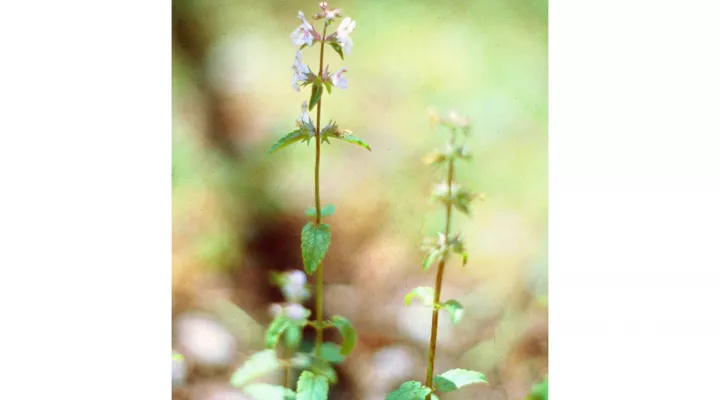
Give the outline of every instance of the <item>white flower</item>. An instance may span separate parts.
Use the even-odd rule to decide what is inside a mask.
[[[310,82],[315,79],[315,76],[307,65],[303,63],[302,58],[302,53],[299,51],[297,51],[292,67],[293,71],[293,77],[291,83],[292,87],[298,92],[300,91],[299,84],[306,84]]]
[[[347,78],[343,77],[342,74],[348,70],[346,69],[341,69],[336,73],[330,76],[330,78],[332,85],[338,88],[343,89],[347,89],[348,85]]]
[[[320,2],[319,6],[323,12],[314,14],[313,18],[317,20],[321,19],[325,19],[328,23],[332,21],[341,15],[341,9],[329,9],[327,2]]]
[[[312,46],[314,42],[320,39],[320,34],[316,32],[314,28],[305,18],[304,14],[300,11],[298,11],[298,17],[302,22],[300,26],[290,35],[291,39],[295,45],[300,46],[306,45],[308,46]]]
[[[312,136],[315,132],[315,128],[313,123],[308,114],[308,104],[306,100],[302,104],[302,112],[301,116],[297,119],[296,123],[297,127],[307,130],[308,135]]]
[[[290,271],[292,272],[287,273],[287,281],[289,285],[301,286],[306,284],[307,280],[306,274],[301,271],[297,270]]]
[[[336,31],[333,35],[334,40],[343,48],[344,54],[349,55],[351,52],[353,43],[351,37],[350,39],[349,34],[355,30],[356,21],[350,20],[352,19],[346,16],[341,22]]]
[[[284,313],[288,318],[297,320],[301,320],[307,318],[307,310],[303,306],[299,304],[294,303],[289,305],[284,308]]]
[[[303,301],[309,297],[309,293],[305,286],[307,281],[306,275],[302,272],[298,270],[295,270],[285,274],[285,284],[282,288],[283,294],[287,301]]]
[[[277,304],[273,304],[269,307],[269,311],[272,317],[275,318],[280,315],[283,311],[283,309],[281,305]]]

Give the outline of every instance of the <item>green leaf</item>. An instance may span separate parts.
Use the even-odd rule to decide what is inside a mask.
[[[403,383],[400,387],[386,396],[386,400],[424,400],[426,396],[432,392],[430,388],[423,386],[420,382],[416,381],[409,381]]]
[[[257,400],[294,400],[296,396],[294,391],[290,389],[281,386],[264,383],[249,384],[243,388],[243,392],[248,394]]]
[[[269,349],[254,354],[239,368],[234,372],[231,378],[231,385],[235,387],[239,387],[252,380],[281,368],[281,365],[276,356],[275,350]]]
[[[339,330],[343,338],[343,343],[340,352],[343,356],[349,355],[352,351],[355,345],[357,338],[357,334],[355,330],[350,322],[347,318],[340,316],[336,315],[332,317],[332,322],[335,327]]]
[[[332,364],[328,361],[322,358],[318,358],[314,356],[311,356],[310,369],[315,375],[322,376],[326,378],[329,382],[329,383],[333,384],[337,382],[337,374]]]
[[[303,371],[300,376],[297,385],[297,400],[327,400],[329,388],[329,383],[326,377],[316,375],[309,371]]]
[[[313,85],[309,107],[309,111],[312,111],[315,106],[320,100],[322,95],[323,89],[322,84],[315,82]]]
[[[339,131],[331,133],[328,133],[328,137],[344,141],[353,144],[360,146],[370,151],[371,151],[371,147],[360,138],[351,134],[352,133],[346,130],[344,131]]]
[[[524,400],[548,400],[548,379],[547,377],[542,381],[533,385],[529,394],[525,398]]]
[[[345,357],[341,353],[340,346],[335,343],[330,342],[326,342],[321,345],[321,357],[330,363],[339,363],[343,362]],[[313,346],[313,348],[313,354],[315,351]]]
[[[465,251],[464,251],[461,253],[462,257],[462,266],[465,267],[468,261],[468,253]]]
[[[291,321],[286,317],[281,315],[276,318],[271,322],[266,331],[265,338],[266,348],[270,349],[274,349],[280,337],[285,330],[291,325]]]
[[[300,141],[307,137],[307,134],[300,130],[296,130],[288,134],[283,137],[270,148],[267,152],[268,155],[273,153],[280,149]]]
[[[478,383],[487,383],[487,380],[484,374],[476,371],[461,369],[453,369],[434,377],[433,380],[437,388],[441,392],[450,392],[468,385]]]
[[[297,349],[302,341],[302,328],[297,324],[291,323],[285,331],[284,336],[286,346],[291,349]]]
[[[412,298],[417,297],[421,298],[424,304],[428,306],[433,305],[434,295],[434,289],[430,287],[416,287],[409,293],[404,298],[406,305],[410,305]]]
[[[317,225],[313,223],[309,223],[302,229],[301,240],[301,248],[305,271],[309,276],[313,274],[322,261],[330,246],[331,238],[330,227],[326,224]]]
[[[450,314],[453,324],[459,323],[462,317],[464,311],[462,305],[458,301],[453,299],[454,300],[449,300],[443,303],[442,307],[448,310]]]
[[[344,60],[344,56],[342,47],[336,42],[329,42],[330,46],[336,51],[341,58],[343,60]]]
[[[427,270],[437,263],[439,261],[443,254],[443,250],[440,248],[436,248],[432,250],[425,256],[423,263],[423,270]]]
[[[331,204],[327,204],[323,206],[322,206],[320,211],[321,217],[328,217],[334,214],[335,210],[336,210],[336,206]],[[306,210],[306,216],[311,217],[316,217],[316,211],[315,207],[311,207]]]

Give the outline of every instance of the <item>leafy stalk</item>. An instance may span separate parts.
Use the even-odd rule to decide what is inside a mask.
[[[426,376],[425,387],[433,387],[433,381],[434,365],[437,337],[439,314],[439,307],[433,307],[431,334],[428,356],[428,362],[426,370]],[[440,299],[444,270],[447,258],[443,257],[438,266],[436,277],[433,304],[440,304]],[[445,237],[449,237],[452,213],[452,202],[447,202],[446,207],[445,230]],[[449,164],[447,178],[447,183],[449,190],[452,190],[452,185],[454,177],[454,159],[450,159]],[[453,133],[450,140],[450,145],[453,146],[455,137]],[[425,400],[430,400],[430,394],[428,394]]]
[[[322,94],[317,104],[316,131],[315,137],[316,141],[315,174],[315,205],[317,210],[315,220],[316,225],[320,226],[322,219],[320,193],[320,166],[321,144],[320,126],[322,103]],[[316,288],[315,292],[316,300],[316,321],[319,322],[323,321],[323,267],[322,262],[318,266],[316,272]],[[323,340],[323,327],[320,323],[315,325],[316,333],[316,356],[321,359],[321,352]],[[322,72],[324,61],[324,48],[327,29],[328,24],[325,22],[322,37],[320,44],[320,59],[318,71]]]

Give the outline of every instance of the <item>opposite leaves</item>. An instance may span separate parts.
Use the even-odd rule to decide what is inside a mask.
[[[334,214],[335,210],[336,210],[336,206],[331,204],[327,204],[327,205],[322,206],[320,211],[321,217],[328,217]],[[311,207],[306,210],[306,216],[314,218],[317,215],[315,207]]]
[[[321,263],[330,246],[331,238],[330,227],[326,224],[317,225],[313,223],[309,223],[302,229],[301,240],[301,248],[305,271],[308,275],[312,275]]]
[[[434,377],[433,380],[437,389],[441,392],[451,392],[467,385],[478,383],[487,383],[485,375],[479,372],[470,370],[460,369],[453,369]]]
[[[297,385],[297,393],[296,400],[326,400],[328,396],[329,386],[328,380],[323,376],[318,376],[308,371],[303,371],[300,376]]]

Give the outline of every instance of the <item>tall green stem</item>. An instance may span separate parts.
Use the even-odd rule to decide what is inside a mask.
[[[315,325],[316,331],[316,357],[321,358],[321,348],[323,341],[322,323],[323,319],[323,266],[321,262],[316,271],[316,321],[319,323]],[[321,116],[322,94],[317,104],[316,133],[315,185],[316,224],[321,224],[321,207],[319,185],[320,187],[320,158],[321,152],[320,123]],[[320,45],[320,65],[317,73],[322,77],[324,61],[324,47],[327,28],[327,22],[325,24]]]
[[[435,355],[437,338],[439,315],[439,307],[436,305],[440,303],[440,297],[441,293],[444,270],[446,263],[446,257],[439,262],[436,276],[433,306],[431,336],[428,355],[428,362],[426,372],[426,377],[425,386],[433,388],[433,379]],[[451,218],[452,212],[452,203],[448,201],[446,207],[445,237],[448,238],[450,233]],[[450,158],[447,178],[448,192],[450,196],[452,189],[452,184],[454,177],[454,160]],[[451,138],[451,147],[454,143],[454,132]],[[431,400],[431,395],[427,394],[426,400]]]

